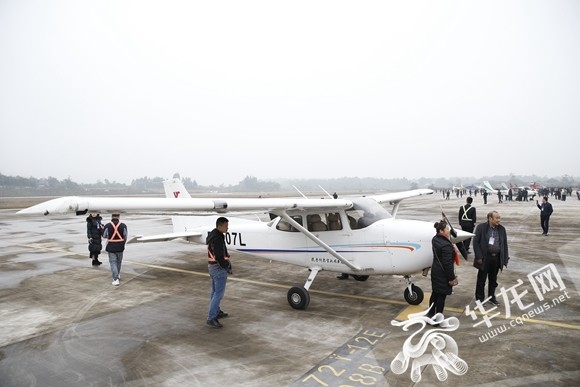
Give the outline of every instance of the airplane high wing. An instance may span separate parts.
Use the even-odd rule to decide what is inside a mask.
[[[229,228],[226,238],[228,249],[265,258],[309,268],[310,273],[304,285],[296,285],[288,291],[287,300],[294,309],[305,309],[311,300],[308,290],[318,273],[323,270],[350,274],[359,281],[367,280],[370,275],[402,275],[408,283],[403,294],[408,303],[417,305],[423,301],[423,291],[411,282],[411,275],[422,272],[426,274],[432,263],[431,240],[435,234],[432,222],[400,219],[396,217],[401,201],[409,198],[433,194],[431,189],[419,189],[395,193],[338,199],[278,198],[192,198],[178,178],[164,181],[166,198],[122,197],[63,197],[47,201],[19,211],[20,215],[84,214],[88,212],[136,214],[154,214],[171,216],[174,231],[158,235],[133,237],[128,243],[167,241],[178,238],[204,245],[207,234],[214,228],[217,217],[229,214]],[[251,213],[270,214],[270,221],[251,220],[236,215]],[[474,235],[457,229],[457,237],[453,239],[454,244]],[[382,205],[393,205],[392,215]]]

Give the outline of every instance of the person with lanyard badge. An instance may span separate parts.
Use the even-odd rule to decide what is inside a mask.
[[[473,265],[478,269],[475,298],[482,303],[487,301],[496,306],[500,306],[495,296],[495,291],[498,285],[497,281],[497,277],[500,270],[507,266],[509,259],[509,255],[506,229],[500,224],[501,218],[500,214],[496,211],[492,211],[487,214],[487,222],[479,224],[476,228],[473,243],[475,257]],[[488,298],[484,297],[484,292],[486,281],[488,282]]]

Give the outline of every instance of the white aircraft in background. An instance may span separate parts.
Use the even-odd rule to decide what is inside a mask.
[[[528,191],[528,200],[533,200],[536,195],[538,195],[538,192],[530,186],[512,186],[510,182],[510,184],[512,191],[512,197],[516,198],[519,192],[525,189]],[[497,194],[498,189],[500,190],[501,194],[506,198],[509,194],[509,187],[505,183],[501,183],[501,188],[495,189],[491,185],[488,180],[483,182],[485,188],[489,194]]]
[[[431,242],[435,232],[432,222],[400,219],[396,217],[400,203],[404,199],[434,193],[430,188],[356,198],[334,199],[329,194],[329,199],[289,198],[192,198],[179,179],[164,181],[166,198],[106,197],[64,197],[55,199],[21,210],[18,214],[71,214],[83,215],[87,212],[172,215],[173,231],[167,234],[134,237],[129,243],[164,241],[180,238],[199,244],[205,244],[206,235],[214,228],[217,217],[226,214],[269,213],[272,219],[268,222],[229,216],[229,229],[225,239],[229,250],[253,255],[308,268],[310,273],[304,285],[297,285],[288,290],[287,299],[292,308],[305,309],[310,303],[309,289],[318,273],[323,270],[350,274],[359,281],[366,281],[370,275],[399,275],[404,277],[407,283],[403,296],[409,304],[419,305],[424,297],[423,291],[411,282],[411,275],[422,272],[426,276],[433,260]],[[474,235],[457,229],[457,237],[452,239],[455,244]],[[392,215],[380,204],[393,204]]]
[[[484,181],[483,184],[484,187],[488,193],[488,194],[493,195],[497,194],[498,190],[500,191],[503,196],[507,196],[509,188],[502,183],[503,186],[500,188],[493,188],[490,183],[489,181]]]

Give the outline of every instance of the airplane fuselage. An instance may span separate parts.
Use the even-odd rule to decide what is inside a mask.
[[[311,232],[318,238],[354,265],[363,268],[369,268],[367,272],[354,271],[301,232],[283,231],[277,228],[280,218],[269,222],[262,222],[242,220],[232,217],[229,223],[229,229],[225,237],[229,250],[250,254],[264,258],[306,267],[352,274],[393,274],[402,275],[413,274],[431,266],[432,261],[431,240],[435,233],[433,225],[427,222],[413,220],[391,219],[380,220],[363,229],[351,229],[346,226],[340,230],[328,230]],[[197,243],[205,243],[205,235],[214,228],[209,225],[205,227],[188,228],[188,231],[197,230],[202,232],[202,236],[189,239]]]

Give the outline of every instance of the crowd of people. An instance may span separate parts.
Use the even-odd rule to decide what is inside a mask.
[[[473,199],[470,195],[459,209],[458,214],[458,221],[463,231],[475,233],[473,240],[473,247],[474,253],[473,266],[478,269],[475,293],[475,300],[483,304],[488,303],[499,307],[495,294],[498,272],[507,266],[509,259],[509,254],[506,229],[500,224],[501,218],[498,211],[488,211],[486,222],[476,225],[477,219],[476,209],[473,205]],[[433,261],[431,271],[432,293],[429,303],[428,317],[432,317],[436,313],[443,313],[446,295],[452,294],[453,281],[456,277],[453,268],[453,252],[450,247],[451,243],[443,240],[450,239],[449,231],[453,229],[449,223],[442,221],[434,223],[436,234],[432,241],[433,253]],[[572,189],[552,188],[545,188],[537,191],[541,196],[541,201],[536,199],[535,203],[540,212],[540,224],[542,231],[542,236],[548,236],[550,218],[555,210],[549,200],[550,196],[563,201],[572,193]],[[461,243],[469,255],[472,239],[468,238]],[[526,190],[521,190],[516,200],[527,201],[528,197]],[[450,190],[443,190],[443,196],[445,200],[449,199]],[[498,203],[502,203],[502,196],[498,189]],[[483,191],[484,204],[487,204],[486,195],[487,191]],[[575,194],[580,201],[580,188]],[[486,298],[485,287],[487,281],[487,296]],[[512,200],[513,196],[509,195],[507,200]],[[457,197],[463,196],[457,191]]]
[[[580,200],[580,188],[573,189],[572,187],[551,187],[539,188],[535,190],[526,187],[522,188],[518,188],[498,189],[491,191],[485,188],[475,189],[456,188],[444,189],[435,189],[436,192],[441,192],[444,199],[448,201],[452,195],[458,198],[462,198],[467,195],[471,197],[476,197],[479,195],[483,198],[484,204],[487,204],[487,199],[488,195],[495,195],[498,199],[498,204],[504,201],[531,201],[536,200],[536,194],[540,197],[547,196],[552,197],[556,200],[560,200],[565,201],[567,197],[571,197],[575,193],[576,197]]]

